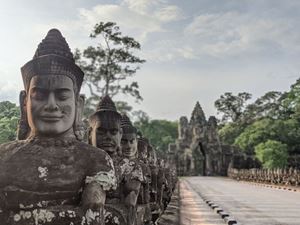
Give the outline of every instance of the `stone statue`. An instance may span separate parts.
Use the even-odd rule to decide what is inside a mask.
[[[121,141],[121,146],[123,159],[121,167],[123,171],[125,180],[124,178],[126,196],[124,201],[129,210],[129,224],[137,224],[137,200],[141,186],[141,183],[144,181],[142,169],[139,162],[138,158],[137,139],[137,130],[132,124],[129,118],[124,114],[121,120],[121,126],[123,133]]]
[[[130,160],[127,158],[122,158],[121,153],[121,140],[124,128],[120,128],[123,123],[121,116],[117,111],[114,103],[109,96],[105,95],[101,100],[95,113],[91,115],[89,120],[90,126],[89,143],[95,146],[103,149],[109,154],[113,161],[116,172],[117,182],[117,190],[108,192],[106,196],[105,209],[106,209],[105,218],[105,224],[113,225],[116,224],[133,225],[135,222],[135,214],[136,210],[135,208],[137,195],[140,187],[140,183],[142,179],[142,172],[140,167],[133,165],[131,159],[136,156],[131,155],[130,149],[124,149],[125,154],[127,153]]]
[[[161,212],[162,211],[164,210],[163,199],[163,194],[166,187],[167,183],[165,175],[165,166],[164,159],[160,158],[158,158],[158,174],[157,187],[158,185],[157,191],[158,189],[157,198],[157,204],[159,204]]]
[[[142,168],[143,174],[144,179],[142,184],[141,187],[138,199],[138,203],[141,209],[142,207],[144,211],[144,224],[147,225],[152,223],[151,213],[150,202],[150,194],[151,174],[151,170],[149,165],[148,156],[148,147],[149,143],[148,139],[147,139],[143,137],[139,137],[138,140],[138,156],[140,160],[140,164]]]
[[[151,173],[151,177],[150,194],[150,203],[152,218],[153,223],[155,223],[155,222],[160,214],[161,214],[160,205],[157,201],[158,191],[158,174],[159,170],[157,160],[157,155],[155,150],[152,145],[149,144],[148,147],[148,155],[149,165]]]
[[[57,29],[51,29],[45,38],[40,44],[32,60],[25,64],[21,69],[25,90],[21,95],[23,115],[21,119],[20,134],[19,138],[25,140],[18,140],[0,145],[0,220],[2,225],[35,225],[39,224],[64,225],[104,225],[104,205],[106,192],[114,188],[116,184],[115,173],[111,158],[102,150],[77,140],[74,129],[77,115],[77,107],[80,102],[79,93],[84,74],[74,62],[73,56],[66,41]]]

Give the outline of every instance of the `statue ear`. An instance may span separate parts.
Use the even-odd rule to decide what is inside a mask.
[[[87,133],[88,140],[88,144],[92,145],[92,136],[91,138],[92,132],[92,127],[89,127],[88,130],[88,135]]]
[[[74,124],[74,131],[76,138],[80,141],[82,141],[84,139],[85,133],[85,128],[84,124],[82,120],[84,107],[85,99],[85,95],[82,94],[78,96],[76,107],[76,114]]]
[[[25,90],[22,90],[19,95],[20,113],[20,119],[18,123],[17,132],[17,139],[20,140],[24,140],[28,137],[30,132],[30,128],[27,119],[26,103],[26,99],[27,95]]]

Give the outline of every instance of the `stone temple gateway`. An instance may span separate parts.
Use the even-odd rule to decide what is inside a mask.
[[[202,175],[206,176],[215,175],[226,175],[229,167],[234,155],[235,150],[233,147],[221,144],[217,131],[217,122],[215,116],[210,116],[207,121],[199,102],[197,102],[192,113],[190,120],[183,116],[179,119],[178,132],[178,138],[174,144],[170,144],[169,148],[169,152],[175,156],[177,167],[177,171],[178,175],[183,176]]]

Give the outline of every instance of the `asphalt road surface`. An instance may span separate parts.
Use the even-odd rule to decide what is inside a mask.
[[[206,199],[212,201],[225,211],[228,212],[231,217],[235,218],[239,225],[300,225],[300,192],[294,192],[292,191],[275,189],[267,187],[257,186],[248,183],[235,181],[228,178],[216,177],[187,177],[182,180],[183,185],[185,185],[185,189],[191,191],[190,195],[200,195]],[[199,215],[202,213],[200,208],[198,209]],[[190,224],[200,225],[201,223],[191,223]],[[184,205],[181,206],[184,210]],[[209,223],[202,223],[205,224],[211,224]]]

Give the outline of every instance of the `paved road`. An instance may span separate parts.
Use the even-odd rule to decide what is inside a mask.
[[[198,194],[190,187],[186,181],[181,181],[180,184],[180,211],[181,225],[225,225],[224,220],[208,206]]]
[[[237,220],[239,225],[300,225],[300,192],[293,192],[285,190],[274,189],[266,187],[257,186],[246,183],[238,182],[227,178],[215,177],[189,177],[184,179],[184,183],[188,184],[189,188],[207,199],[212,201],[221,207]]]

